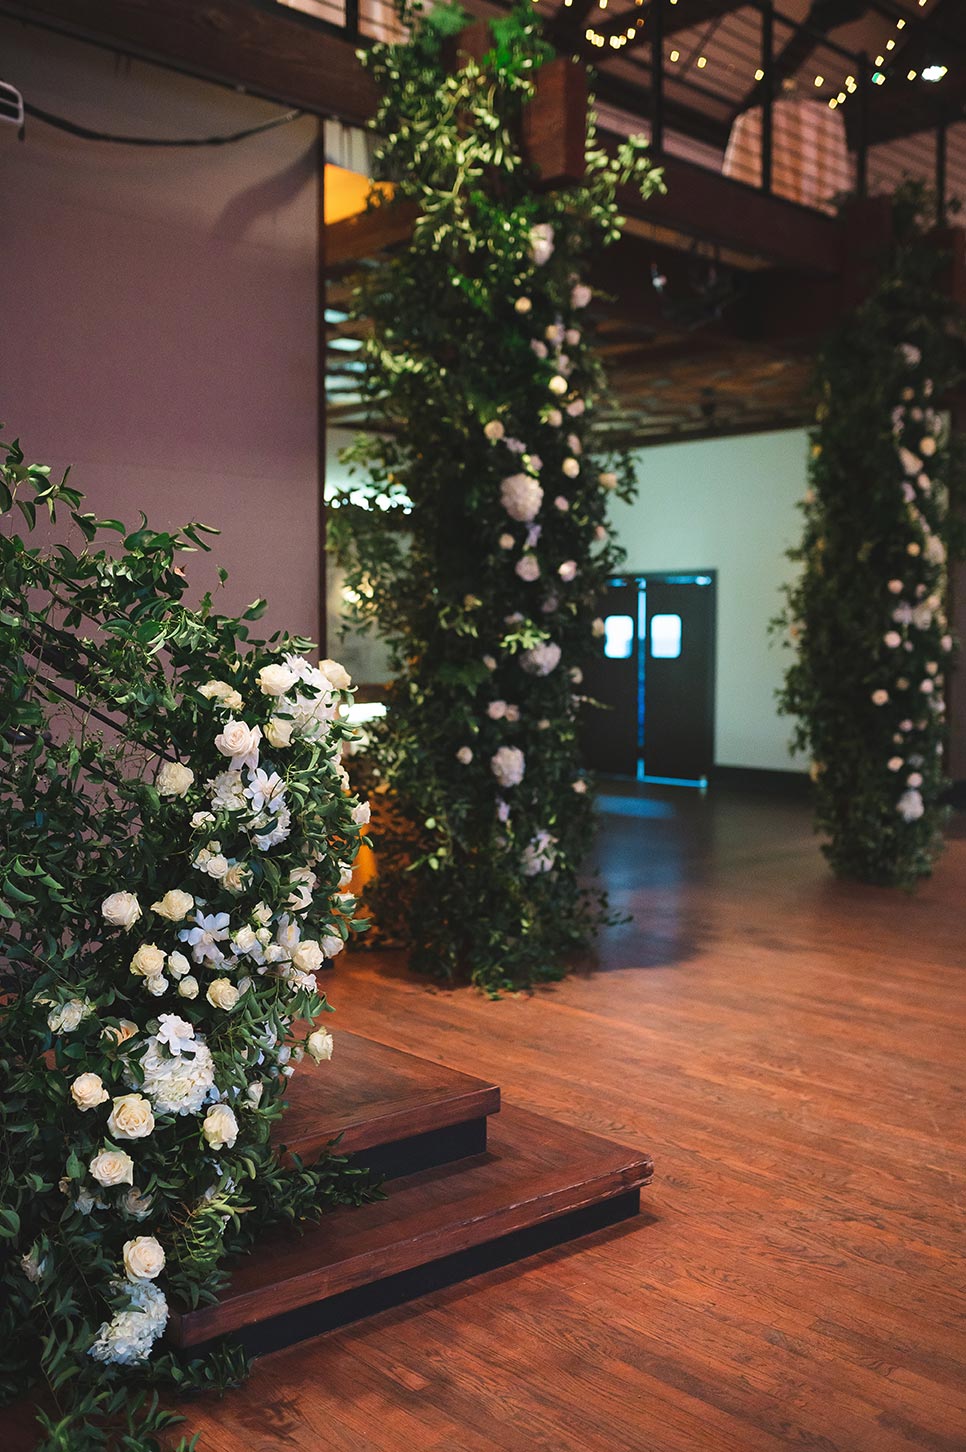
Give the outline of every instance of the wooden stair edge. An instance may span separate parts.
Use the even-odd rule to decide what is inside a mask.
[[[650,1156],[519,1109],[504,1108],[492,1152],[447,1167],[443,1175],[428,1170],[397,1182],[387,1200],[358,1209],[339,1210],[308,1230],[298,1243],[271,1241],[258,1261],[248,1257],[239,1268],[240,1285],[215,1305],[180,1314],[173,1307],[168,1334],[174,1345],[191,1346],[258,1324],[494,1242],[641,1190],[654,1174]],[[548,1142],[561,1161],[546,1162]]]
[[[338,1034],[336,1072],[331,1078],[328,1065],[300,1064],[289,1083],[286,1112],[273,1130],[272,1141],[279,1148],[306,1160],[337,1140],[336,1153],[352,1154],[485,1120],[500,1111],[500,1089],[496,1084],[347,1031]]]

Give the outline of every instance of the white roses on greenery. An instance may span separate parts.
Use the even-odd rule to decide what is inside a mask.
[[[501,483],[500,494],[501,504],[509,516],[519,522],[529,523],[537,516],[543,500],[543,490],[539,483],[528,474],[520,473],[506,477]]]
[[[166,892],[160,900],[152,904],[152,911],[171,922],[178,922],[184,919],[194,907],[194,899],[192,895],[179,889],[173,889]]]
[[[232,1148],[239,1132],[237,1119],[231,1107],[221,1102],[208,1108],[201,1128],[205,1139],[212,1149]]]
[[[230,718],[225,724],[222,731],[213,740],[218,751],[231,759],[230,764],[232,770],[237,771],[246,766],[253,768],[258,766],[258,750],[262,732],[258,726],[251,727],[241,720]]]
[[[186,795],[194,780],[194,774],[192,770],[177,762],[164,761],[158,772],[155,783],[156,789],[161,797],[182,797]]]
[[[311,1033],[306,1042],[306,1048],[310,1056],[316,1063],[331,1060],[334,1048],[333,1036],[323,1028],[318,1028]]]
[[[212,981],[206,992],[207,1001],[213,1006],[228,1012],[232,1011],[237,1005],[240,995],[238,988],[226,978],[220,977]]]
[[[113,1107],[107,1122],[108,1133],[115,1139],[136,1139],[143,1138],[151,1134],[156,1126],[150,1102],[138,1092],[113,1098]]]
[[[109,1188],[123,1184],[132,1185],[134,1162],[125,1151],[104,1149],[91,1160],[88,1168],[93,1179],[102,1186]]]
[[[104,1087],[102,1079],[94,1072],[85,1072],[80,1075],[72,1082],[70,1092],[76,1106],[83,1112],[90,1110],[107,1101],[110,1096]]]
[[[101,913],[105,920],[112,925],[128,929],[141,917],[141,909],[135,894],[125,891],[119,891],[106,898],[101,905]]]
[[[199,693],[207,699],[216,701],[220,706],[234,711],[242,708],[243,700],[239,692],[228,683],[218,680],[212,680],[199,687]]]
[[[529,673],[538,676],[545,676],[550,674],[559,664],[561,657],[561,647],[554,642],[548,641],[539,644],[523,652],[520,658],[523,669]]]
[[[132,1281],[150,1281],[156,1279],[165,1266],[165,1251],[154,1236],[139,1236],[124,1243],[122,1253],[123,1263],[127,1277]]]
[[[260,690],[266,695],[273,697],[279,697],[284,695],[292,689],[298,678],[295,673],[288,666],[279,664],[270,664],[261,668],[257,677],[257,682]]]
[[[130,970],[133,974],[148,978],[159,975],[163,972],[166,960],[166,954],[155,945],[150,943],[145,943],[138,948],[130,962]]]
[[[491,758],[490,767],[493,775],[501,787],[509,788],[519,784],[523,779],[525,772],[525,762],[524,753],[518,747],[501,746]]]
[[[554,253],[554,230],[552,225],[548,223],[537,223],[530,227],[530,245],[531,255],[536,265],[541,266],[547,262]]]

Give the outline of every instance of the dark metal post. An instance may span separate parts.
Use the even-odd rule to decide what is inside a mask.
[[[871,70],[868,54],[860,53],[858,57],[857,90],[858,107],[857,111],[858,119],[856,135],[856,166],[855,187],[856,195],[860,198],[866,197],[868,188],[869,95],[871,83]]]
[[[761,9],[761,68],[763,75],[761,86],[761,189],[766,193],[770,193],[772,188],[774,72],[774,8],[772,0],[766,0]]]
[[[359,0],[345,0],[345,28],[348,38],[352,40],[359,39]]]
[[[945,223],[946,209],[947,175],[948,125],[945,109],[940,114],[936,134],[936,223],[941,226]]]
[[[651,150],[656,155],[663,153],[664,127],[664,13],[666,0],[652,0],[648,13],[648,22],[651,27]]]

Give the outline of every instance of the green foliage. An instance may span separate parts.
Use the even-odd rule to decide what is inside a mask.
[[[543,191],[521,149],[521,117],[539,67],[551,54],[527,6],[492,25],[493,46],[480,63],[450,64],[457,10],[402,11],[412,31],[407,45],[377,46],[363,58],[380,89],[376,178],[395,184],[395,204],[418,204],[412,243],[365,274],[355,298],[355,315],[371,321],[364,388],[387,433],[360,441],[346,456],[366,480],[332,503],[331,541],[348,577],[356,625],[376,628],[391,648],[395,673],[385,726],[374,728],[363,775],[380,802],[380,873],[372,897],[378,926],[411,945],[415,968],[449,979],[468,978],[491,992],[561,976],[565,954],[585,944],[604,910],[603,900],[582,890],[577,876],[592,830],[592,798],[580,768],[578,721],[581,664],[600,646],[594,614],[605,582],[622,557],[605,530],[609,491],[627,499],[634,489],[627,461],[592,453],[587,418],[605,389],[586,316],[591,291],[581,283],[590,261],[621,233],[615,187],[633,181],[645,195],[662,184],[636,138],[610,158],[590,139],[583,182]],[[501,787],[493,763],[498,750],[523,752],[523,780]]]
[[[210,1302],[227,1283],[225,1256],[249,1248],[267,1225],[297,1223],[368,1194],[365,1179],[337,1158],[283,1167],[269,1136],[282,1113],[287,1077],[305,1050],[325,1058],[332,1040],[312,1022],[330,1010],[313,974],[358,925],[346,887],[367,810],[349,798],[339,756],[349,732],[337,715],[349,682],[336,663],[308,664],[306,640],[248,638],[265,602],[257,601],[239,619],[185,606],[180,554],[205,545],[206,526],[170,533],[95,519],[66,479],[57,485],[12,443],[0,468],[0,804],[0,914],[3,918],[0,1056],[0,1403],[38,1383],[45,1452],[153,1449],[174,1418],[160,1407],[156,1387],[217,1390],[244,1375],[244,1357],[230,1348],[194,1361],[160,1348],[170,1298],[187,1307]],[[58,544],[39,543],[38,518],[59,528]],[[105,530],[116,537],[110,550],[95,545]]]
[[[804,566],[777,624],[796,653],[779,697],[782,710],[798,717],[793,745],[811,754],[818,827],[829,839],[823,849],[837,874],[876,883],[909,887],[930,872],[941,843],[946,680],[953,644],[947,624],[947,558],[959,545],[954,516],[964,480],[962,449],[938,411],[963,372],[963,339],[938,284],[944,258],[921,222],[922,196],[908,189],[895,198],[895,242],[872,295],[838,328],[823,350],[818,367],[820,399],[811,440],[810,488],[802,506],[805,523],[802,544],[789,555]]]

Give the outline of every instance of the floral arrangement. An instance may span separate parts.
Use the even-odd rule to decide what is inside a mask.
[[[802,545],[790,554],[805,567],[789,591],[780,626],[796,653],[779,700],[784,710],[799,716],[794,745],[811,754],[819,828],[829,836],[824,850],[836,873],[880,884],[910,886],[930,872],[941,842],[946,681],[954,644],[947,620],[948,558],[955,532],[951,511],[963,488],[961,451],[939,410],[963,368],[962,336],[950,326],[948,303],[937,286],[942,257],[920,222],[921,196],[909,190],[896,197],[894,249],[876,289],[824,347],[819,364],[820,399],[811,445],[810,487],[803,503],[805,530]]]
[[[315,976],[358,926],[349,880],[368,806],[352,798],[341,762],[350,679],[332,660],[313,666],[300,639],[249,640],[248,627],[263,601],[236,620],[185,607],[178,552],[203,543],[200,525],[172,535],[81,514],[81,494],[25,461],[13,443],[0,470],[0,510],[9,525],[17,509],[33,530],[38,512],[68,511],[89,542],[77,553],[66,544],[44,550],[10,531],[0,536],[2,708],[0,744],[0,913],[5,921],[0,1029],[0,1345],[0,1387],[8,1400],[42,1376],[39,1415],[46,1449],[154,1448],[170,1419],[150,1389],[165,1381],[180,1389],[222,1385],[243,1373],[244,1359],[229,1347],[191,1363],[162,1344],[172,1298],[189,1307],[214,1299],[228,1281],[222,1262],[271,1224],[301,1220],[366,1195],[365,1180],[336,1158],[284,1167],[269,1139],[298,1059],[329,1060],[334,1040],[320,1020],[329,1009]],[[105,528],[124,536],[113,553],[88,547]]]
[[[413,967],[449,979],[469,979],[491,992],[560,976],[567,953],[585,944],[607,909],[577,878],[592,832],[592,800],[579,748],[582,663],[601,647],[603,624],[595,615],[605,582],[622,558],[606,526],[608,501],[634,493],[629,462],[595,450],[589,425],[605,384],[592,344],[592,290],[585,279],[592,258],[621,234],[615,187],[633,180],[645,195],[661,184],[639,140],[628,141],[613,159],[596,146],[591,128],[583,182],[542,190],[520,144],[522,110],[533,95],[535,74],[550,52],[528,7],[491,24],[492,48],[481,60],[450,68],[450,40],[467,21],[457,7],[402,8],[411,36],[406,45],[377,45],[362,58],[379,86],[377,178],[394,184],[395,200],[419,204],[412,242],[364,276],[353,307],[371,325],[363,384],[381,430],[346,453],[366,479],[332,502],[329,537],[346,572],[356,625],[376,628],[391,648],[394,672],[385,721],[373,728],[360,775],[378,803],[383,858],[370,896],[378,929],[410,945]]]

